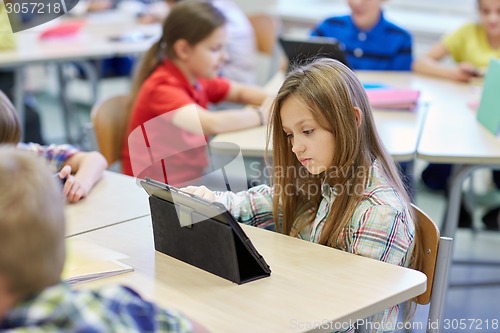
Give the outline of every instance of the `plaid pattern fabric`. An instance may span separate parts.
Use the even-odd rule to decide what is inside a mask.
[[[49,163],[50,168],[54,173],[60,171],[66,161],[72,156],[80,150],[75,147],[68,144],[58,145],[52,144],[48,146],[44,146],[34,143],[20,143],[16,146],[20,149],[31,151],[46,159]]]
[[[346,237],[347,248],[341,249],[347,252],[405,267],[410,265],[414,242],[414,223],[406,206],[396,191],[380,173],[377,162],[375,162],[370,169],[364,189],[364,198],[355,210],[350,224],[339,237]],[[216,192],[216,201],[225,205],[238,221],[258,227],[266,227],[274,223],[272,219],[272,189],[266,185],[261,185],[239,193],[223,192]],[[321,201],[314,222],[303,230],[298,237],[318,244],[324,224],[336,195],[335,188],[323,184]],[[399,308],[395,306],[372,317],[371,321],[385,324],[375,326],[390,328],[396,322]]]
[[[171,310],[164,310],[153,304],[144,300],[136,293],[127,287],[117,286],[108,287],[97,290],[72,290],[65,282],[48,288],[34,297],[19,304],[9,312],[0,324],[0,331],[5,332],[138,332],[192,332],[191,324],[183,315]]]
[[[230,192],[215,192],[217,202],[222,203],[235,218],[237,221],[250,225],[265,228],[274,225],[274,221],[272,213],[272,191],[270,187],[266,185],[260,185],[250,188],[249,190],[236,193]]]

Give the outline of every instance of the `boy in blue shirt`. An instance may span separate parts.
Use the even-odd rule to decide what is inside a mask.
[[[351,11],[351,15],[330,17],[319,24],[312,30],[311,36],[331,37],[336,39],[344,44],[348,62],[353,70],[402,70],[407,71],[411,70],[412,56],[412,38],[409,32],[385,19],[382,9],[383,0],[347,0]]]
[[[382,9],[382,3],[386,0],[347,0],[351,11],[351,15],[329,17],[319,24],[311,32],[311,36],[335,38],[344,45],[347,59],[350,67],[354,70],[410,71],[413,59],[412,54],[412,37],[409,32],[385,19]],[[407,173],[408,163],[403,161],[400,165],[405,185],[413,197],[414,189],[413,177]]]

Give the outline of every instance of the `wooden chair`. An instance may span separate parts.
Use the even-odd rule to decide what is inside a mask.
[[[278,32],[280,28],[280,25],[278,19],[272,16],[264,14],[257,14],[251,15],[248,18],[253,28],[255,33],[256,45],[258,51],[267,55],[272,56],[275,50]]]
[[[430,217],[417,207],[413,205],[416,216],[416,227],[420,229],[422,251],[417,259],[418,270],[427,275],[427,287],[426,292],[418,296],[415,300],[416,303],[422,305],[430,304],[428,321],[422,323],[426,328],[426,333],[438,333],[443,322],[442,315],[445,298],[448,282],[448,271],[451,263],[452,247],[452,238],[444,237],[440,237],[440,231]],[[365,333],[369,332],[366,326],[361,326],[356,329],[355,333]],[[403,304],[404,313],[408,311],[409,301]]]
[[[265,14],[254,14],[248,16],[249,21],[253,28],[255,34],[256,48],[259,53],[259,67],[258,80],[259,84],[263,84],[268,81],[271,76],[278,70],[280,57],[277,42],[277,37],[281,29],[281,25],[278,18]]]
[[[97,103],[92,109],[91,114],[91,118],[99,151],[103,154],[110,166],[121,159],[121,152],[124,138],[126,134],[129,118],[129,113],[127,108],[129,99],[127,95],[116,95],[103,100]]]
[[[427,326],[426,332],[431,333],[438,333],[443,322],[442,314],[446,293],[448,286],[448,272],[450,267],[452,256],[452,247],[453,239],[448,237],[441,237],[439,230],[430,217],[417,207],[413,205],[414,210],[416,214],[416,226],[420,229],[422,249],[421,257],[416,260],[420,264],[418,269],[427,276],[427,291],[416,298],[417,304],[425,305],[430,303],[428,322],[432,324]]]

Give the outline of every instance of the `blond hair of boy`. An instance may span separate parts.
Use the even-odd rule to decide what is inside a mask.
[[[30,153],[16,149],[12,147],[2,146],[0,150],[0,188],[5,189],[0,192],[0,241],[2,247],[0,254],[0,316],[4,307],[11,301],[24,298],[59,282],[65,258],[64,233],[64,197],[62,192],[44,160]]]

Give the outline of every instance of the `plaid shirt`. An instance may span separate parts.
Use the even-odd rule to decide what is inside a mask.
[[[49,163],[52,172],[59,172],[62,168],[67,160],[72,156],[79,151],[76,147],[67,144],[59,145],[52,144],[48,146],[44,146],[34,143],[18,143],[17,148],[25,150],[31,151],[46,159]]]
[[[352,217],[350,224],[339,237],[346,237],[347,247],[342,250],[355,254],[401,266],[407,267],[410,265],[414,242],[414,224],[408,209],[396,191],[380,173],[377,162],[375,162],[370,169],[364,192],[364,198],[357,207]],[[255,226],[268,228],[274,224],[272,213],[272,189],[266,185],[261,185],[239,193],[225,192],[216,192],[216,201],[224,204],[231,213],[241,222]],[[334,188],[323,184],[322,193],[322,198],[314,221],[300,233],[299,238],[313,242],[318,243],[324,224],[336,195]],[[371,322],[386,323],[385,327],[396,323],[399,307],[395,306],[371,317]],[[372,325],[376,327],[385,325]]]
[[[112,286],[93,291],[87,290],[73,290],[63,282],[46,289],[34,297],[19,304],[8,312],[5,318],[0,321],[0,332],[124,332],[192,332],[191,323],[183,316],[172,310],[164,310],[153,304],[142,299],[139,295],[129,288],[120,286]]]

